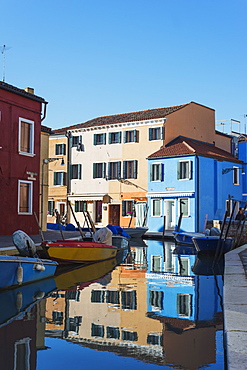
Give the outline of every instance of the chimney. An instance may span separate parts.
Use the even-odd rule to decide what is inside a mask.
[[[31,94],[34,94],[34,89],[30,87],[26,87],[25,90],[27,92]]]

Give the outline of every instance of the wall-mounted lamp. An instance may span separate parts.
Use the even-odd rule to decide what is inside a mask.
[[[61,160],[61,164],[59,165],[63,165],[61,166],[65,165],[64,158],[45,158],[47,159],[43,159],[43,164],[47,164],[51,162],[53,162],[57,160]]]
[[[242,166],[243,167],[238,167],[226,168],[222,169],[222,173],[223,175],[229,173],[231,171],[236,170],[240,170],[240,169],[242,170],[241,174],[244,175],[245,173],[244,167]]]

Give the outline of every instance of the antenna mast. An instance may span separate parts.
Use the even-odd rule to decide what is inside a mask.
[[[3,77],[2,81],[5,82],[5,54],[6,50],[10,49],[7,47],[5,46],[7,45],[3,45],[2,48],[1,52],[3,55]]]

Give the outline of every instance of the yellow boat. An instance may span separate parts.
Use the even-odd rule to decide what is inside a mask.
[[[118,265],[116,257],[108,260],[98,262],[86,265],[79,265],[77,264],[70,268],[64,269],[63,266],[59,267],[56,274],[55,279],[57,290],[65,290],[79,285],[82,288],[89,285],[90,282],[96,281],[100,279],[110,272]]]
[[[116,257],[118,249],[117,247],[112,246],[97,242],[89,241],[76,241],[62,240],[60,241],[44,241],[41,245],[43,249],[45,248],[48,254],[50,259],[54,260],[61,263],[91,263],[105,260],[110,259]]]

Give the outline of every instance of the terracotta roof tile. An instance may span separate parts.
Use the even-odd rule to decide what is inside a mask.
[[[212,144],[207,143],[194,140],[189,138],[182,137],[178,137],[172,141],[165,146],[161,147],[159,150],[151,154],[148,158],[156,158],[171,157],[187,155],[199,155],[203,156],[210,157],[220,160],[226,160],[236,162],[242,162],[237,159],[230,153],[217,147]]]
[[[22,96],[29,98],[29,99],[44,103],[47,103],[43,98],[36,95],[28,92],[23,89],[18,88],[12,85],[5,83],[7,82],[0,81],[0,89],[2,89],[10,92],[15,93]]]
[[[120,114],[98,117],[93,119],[85,122],[67,127],[61,129],[53,130],[54,133],[64,132],[67,130],[91,127],[94,126],[101,126],[109,124],[114,124],[128,122],[156,119],[163,118],[172,113],[188,105],[187,103],[182,105],[174,106],[171,107],[157,108],[134,112]]]

